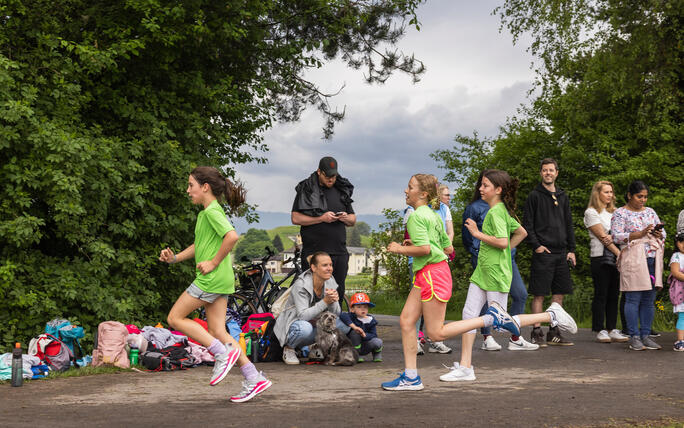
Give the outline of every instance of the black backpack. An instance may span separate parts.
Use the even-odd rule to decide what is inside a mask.
[[[267,322],[264,334],[259,338],[258,357],[259,362],[276,362],[282,360],[283,349],[274,332],[274,327],[278,319],[274,319]]]
[[[195,366],[194,360],[189,353],[184,347],[174,346],[170,346],[162,349],[154,349],[146,351],[140,358],[141,364],[150,371],[165,371],[182,370]]]

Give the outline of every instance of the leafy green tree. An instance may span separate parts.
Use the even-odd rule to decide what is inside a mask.
[[[277,252],[282,252],[284,248],[283,242],[282,241],[280,237],[280,235],[276,234],[272,241],[273,246]]]
[[[351,232],[350,241],[349,239],[348,244],[349,246],[360,247],[361,245],[361,237],[360,232],[358,228],[354,227]]]
[[[403,218],[400,211],[391,209],[384,209],[383,214],[388,221],[379,224],[378,230],[371,233],[371,247],[375,255],[378,256],[379,265],[385,268],[387,275],[376,277],[372,288],[386,290],[397,296],[405,297],[410,290],[411,284],[408,267],[408,257],[388,252],[386,249],[390,242],[403,242],[404,234]]]
[[[246,258],[250,260],[254,258],[262,257],[266,255],[266,247],[272,248],[273,244],[266,231],[261,229],[251,228],[239,240],[234,249],[233,254],[236,261],[241,261]]]
[[[371,231],[371,229],[369,225],[365,222],[361,221],[358,221],[354,226],[355,229],[358,229],[360,237],[361,236],[365,236],[370,235]]]
[[[522,110],[520,116],[509,119],[496,138],[457,135],[454,149],[437,151],[433,156],[448,171],[447,179],[460,184],[457,204],[467,204],[478,172],[485,168],[501,168],[522,181],[517,204],[521,207],[528,193],[539,181],[539,161],[545,157],[555,157],[560,163],[559,186],[569,194],[577,242],[579,264],[573,275],[578,289],[570,300],[573,311],[580,319],[590,314],[591,280],[589,270],[588,235],[582,220],[593,183],[602,179],[613,181],[619,206],[629,181],[640,178],[650,186],[649,205],[654,208],[671,232],[684,202],[684,151],[681,115],[681,61],[682,55],[681,2],[669,1],[624,2],[575,0],[560,2],[553,0],[534,1],[508,0],[496,11],[515,40],[533,39],[529,50],[538,57],[535,97],[530,107]],[[527,276],[530,251],[524,247],[518,254],[521,273]]]
[[[149,0],[121,1],[61,2],[14,0],[0,4],[0,217],[0,284],[2,343],[28,339],[41,331],[45,322],[57,316],[67,317],[92,331],[99,322],[110,319],[144,323],[160,320],[194,274],[193,263],[165,266],[156,260],[161,248],[168,246],[177,251],[192,243],[197,208],[190,205],[184,192],[189,171],[198,164],[221,166],[224,173],[232,177],[234,165],[250,161],[265,162],[263,132],[276,121],[295,121],[308,105],[323,111],[327,138],[343,114],[329,107],[329,96],[305,79],[305,72],[339,56],[355,69],[363,68],[368,82],[383,82],[396,70],[418,78],[424,68],[411,56],[396,53],[396,44],[408,25],[418,26],[415,13],[419,0],[342,1],[300,0],[159,2]]]

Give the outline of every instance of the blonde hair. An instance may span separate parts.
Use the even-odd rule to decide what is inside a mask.
[[[591,194],[589,199],[588,208],[593,208],[600,213],[603,209],[602,203],[600,199],[600,193],[604,186],[610,186],[613,190],[613,194],[614,192],[614,188],[613,184],[609,181],[604,180],[600,180],[595,183],[592,188]],[[610,213],[612,213],[616,210],[615,203],[616,199],[614,194],[611,201],[605,206],[605,210]]]
[[[438,190],[439,184],[437,179],[434,175],[428,174],[416,174],[411,177],[415,178],[418,183],[419,190],[427,193],[427,203],[432,207],[438,207],[435,209],[439,209],[440,200]]]

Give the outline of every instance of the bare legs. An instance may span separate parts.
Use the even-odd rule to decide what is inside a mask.
[[[234,338],[228,334],[225,328],[225,317],[227,305],[227,300],[223,298],[218,298],[212,303],[208,303],[199,299],[190,296],[187,292],[183,292],[170,311],[167,317],[167,321],[171,327],[192,338],[206,347],[210,346],[215,338],[222,343],[230,343],[237,348],[238,345]],[[191,312],[204,305],[207,316],[208,332],[202,326],[187,317]],[[241,353],[237,363],[240,367],[249,362],[248,358]]]
[[[543,304],[545,296],[534,296],[531,303],[531,307],[532,315],[543,314]],[[562,306],[563,300],[564,295],[560,294],[553,294],[552,297],[552,303],[555,302]],[[535,322],[533,327],[540,327],[540,322]],[[549,322],[547,321],[540,321],[543,322]],[[530,325],[529,323],[524,325]]]

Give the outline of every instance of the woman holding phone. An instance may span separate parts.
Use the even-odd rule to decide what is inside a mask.
[[[611,233],[614,243],[618,245],[623,253],[618,266],[623,276],[621,283],[621,289],[625,296],[625,314],[628,332],[631,337],[630,344],[630,349],[637,351],[648,349],[656,350],[662,347],[649,337],[655,312],[654,304],[656,293],[655,287],[662,287],[662,263],[664,239],[666,235],[663,224],[654,210],[646,205],[649,194],[649,189],[643,181],[635,180],[629,186],[625,198],[626,204],[615,211],[611,220]],[[650,283],[643,283],[642,277],[633,274],[642,264],[645,256]],[[643,244],[643,254],[635,254],[639,257],[623,257],[627,248],[636,244]],[[661,260],[658,264],[656,259]]]

